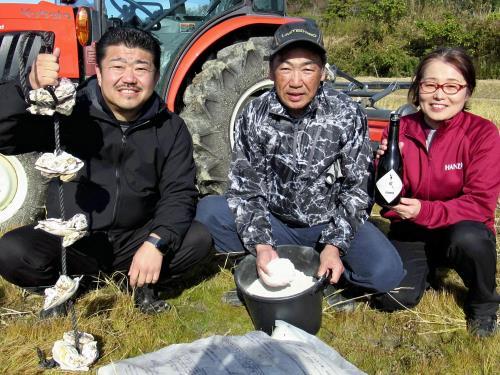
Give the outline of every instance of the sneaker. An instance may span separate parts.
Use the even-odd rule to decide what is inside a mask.
[[[469,333],[475,336],[480,337],[486,337],[493,336],[497,330],[497,320],[496,316],[484,316],[480,317],[467,319],[467,329]]]
[[[222,303],[237,307],[243,306],[244,305],[244,301],[243,297],[240,292],[236,289],[234,289],[224,293],[221,299]]]
[[[46,310],[42,309],[39,313],[39,317],[41,320],[48,319],[63,317],[68,316],[67,303],[63,303],[63,304],[58,305]]]
[[[136,288],[134,292],[134,303],[137,308],[143,313],[152,315],[168,311],[171,307],[169,303],[163,300],[158,298],[156,293],[154,289],[147,286]]]
[[[344,289],[338,289],[333,285],[328,285],[323,291],[326,301],[328,305],[328,309],[338,312],[350,312],[355,311],[356,305],[361,301],[350,298],[346,298],[343,294]]]

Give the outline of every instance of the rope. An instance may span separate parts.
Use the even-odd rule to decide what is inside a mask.
[[[75,348],[79,354],[80,353],[78,342],[79,344],[79,336],[76,313],[73,301],[67,301],[67,306],[70,313],[72,328],[74,332],[75,344]],[[54,129],[55,147],[55,151],[56,155],[60,155],[62,151],[61,149],[60,128],[59,114],[57,112],[53,114],[54,122]],[[60,210],[61,220],[65,220],[66,218],[64,200],[64,193],[63,182],[58,178],[58,194]],[[67,275],[67,252],[66,247],[63,246],[63,240],[61,237],[61,271],[62,275]]]
[[[68,304],[68,308],[70,312],[71,323],[74,334],[75,340],[75,348],[78,353],[80,353],[79,344],[79,338],[80,334],[78,330],[78,326],[76,314],[76,311],[74,307],[74,303],[71,299],[66,303]]]
[[[19,77],[21,85],[22,90],[26,101],[30,103],[29,95],[29,91],[28,86],[26,80],[26,68],[24,58],[24,51],[26,47],[26,43],[28,39],[34,33],[26,33],[22,35],[20,42],[20,52],[18,55],[19,73]]]
[[[21,85],[22,90],[26,101],[29,103],[31,102],[29,98],[29,90],[27,82],[26,65],[24,57],[24,53],[28,39],[31,37],[35,38],[36,36],[40,36],[42,43],[40,52],[49,52],[52,48],[54,41],[54,34],[49,32],[27,32],[22,35],[20,41],[20,47],[18,56],[19,72],[19,77]]]
[[[19,75],[21,86],[25,99],[29,103],[31,103],[27,81],[26,67],[24,59],[24,52],[26,47],[27,41],[29,37],[39,35],[42,40],[42,44],[40,52],[44,52],[51,53],[54,40],[54,33],[43,33],[29,32],[22,35],[20,42],[21,48],[18,56],[19,64]],[[72,328],[74,332],[75,343],[76,352],[80,352],[79,347],[79,335],[76,314],[73,301],[66,302],[66,303],[70,313]],[[59,116],[58,113],[54,113],[54,127],[55,149],[56,155],[60,155],[61,151],[60,126]],[[58,178],[58,194],[61,218],[64,222],[65,218],[64,194],[63,182]],[[61,269],[62,275],[67,275],[67,253],[66,249],[63,245],[63,240],[61,237]],[[54,91],[52,87],[45,87],[47,89],[54,99],[54,105],[58,104]]]

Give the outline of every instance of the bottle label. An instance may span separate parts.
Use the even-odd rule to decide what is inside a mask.
[[[377,181],[376,186],[379,192],[386,201],[390,203],[399,195],[402,189],[403,185],[401,180],[397,173],[392,169],[388,172]]]

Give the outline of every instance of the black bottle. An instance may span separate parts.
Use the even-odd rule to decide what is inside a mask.
[[[403,172],[403,166],[401,154],[399,148],[399,127],[400,115],[396,113],[391,113],[390,118],[390,123],[387,149],[384,154],[380,159],[377,168],[375,183],[375,201],[381,206],[393,206],[399,203],[403,186],[402,180]]]

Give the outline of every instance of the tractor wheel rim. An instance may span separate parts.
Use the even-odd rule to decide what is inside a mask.
[[[27,194],[27,177],[23,167],[17,158],[0,154],[0,224],[13,216],[22,206]]]
[[[270,79],[266,79],[256,83],[245,91],[240,97],[234,108],[231,118],[229,130],[229,136],[231,149],[233,149],[234,143],[234,137],[235,123],[244,106],[252,99],[256,97],[265,91],[267,91],[272,87],[274,83]]]

